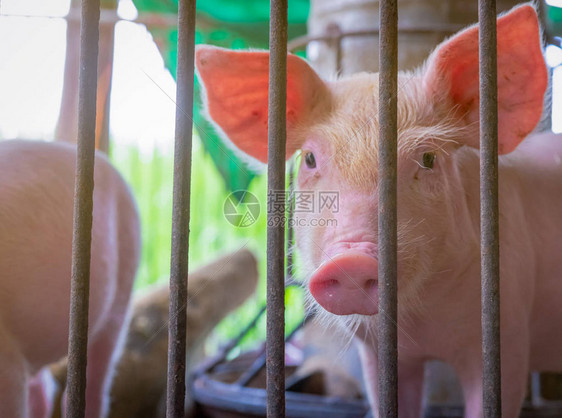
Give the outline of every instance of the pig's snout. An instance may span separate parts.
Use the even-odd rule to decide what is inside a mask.
[[[310,292],[317,302],[326,310],[337,315],[348,315],[352,314],[373,315],[378,312],[378,263],[376,259],[363,253],[349,251],[332,258],[321,265],[312,276],[309,283]]]

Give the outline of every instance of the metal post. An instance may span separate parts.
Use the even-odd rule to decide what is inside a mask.
[[[398,17],[397,0],[381,0],[380,5],[380,41],[379,60],[380,64],[379,85],[379,208],[378,216],[379,234],[379,353],[379,417],[398,417],[397,386],[398,382],[397,371],[397,27]]]
[[[176,116],[173,200],[170,291],[168,351],[167,394],[167,408],[166,413],[168,418],[184,418],[186,357],[186,324],[189,236],[191,174],[194,64],[195,20],[196,0],[180,0],[178,6],[178,61],[177,65]]]
[[[285,295],[284,282],[284,223],[275,219],[277,215],[274,210],[268,210],[267,242],[267,330],[266,353],[267,411],[267,417],[285,417],[284,334],[285,321],[284,314],[284,299]],[[287,0],[270,0],[270,24],[269,91],[268,124],[268,194],[270,198],[281,191],[285,191],[285,169],[287,74]]]
[[[479,9],[480,107],[480,149],[481,155],[480,172],[481,216],[481,278],[482,292],[481,296],[482,310],[482,345],[483,367],[483,407],[484,417],[501,417],[501,374],[500,349],[499,245],[498,176],[498,129],[497,106],[497,44],[496,21],[496,0],[479,0]]]
[[[329,36],[335,47],[336,52],[335,63],[336,74],[341,76],[343,68],[342,62],[343,48],[343,41],[344,35],[340,27],[337,23],[334,22],[329,24],[326,30],[327,35]]]
[[[66,416],[70,418],[83,417],[85,412],[86,370],[87,362],[88,322],[91,242],[93,203],[95,144],[96,98],[100,7],[99,0],[82,0],[81,45],[79,79],[78,124],[78,135],[74,203],[70,310]]]

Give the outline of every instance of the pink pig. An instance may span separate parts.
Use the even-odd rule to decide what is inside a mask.
[[[74,180],[76,149],[68,144],[24,141],[2,141],[0,147],[0,340],[0,417],[44,417],[49,413],[44,366],[66,356],[68,337]],[[89,317],[89,340],[87,370],[86,417],[96,418],[104,415],[107,408],[107,396],[112,375],[112,367],[118,353],[130,295],[139,259],[140,243],[139,221],[135,203],[125,183],[105,157],[96,156]]]
[[[482,377],[480,304],[478,73],[478,29],[475,25],[439,45],[420,71],[399,74],[398,125],[399,365],[399,417],[421,417],[423,362],[430,359],[441,359],[455,367],[463,387],[467,417],[482,417]],[[503,416],[517,417],[525,394],[528,370],[562,370],[562,238],[562,138],[551,134],[528,136],[540,120],[547,79],[536,12],[530,5],[523,5],[498,19],[498,66],[500,181],[502,390]],[[359,340],[371,407],[377,412],[377,357],[378,279],[377,275],[378,75],[363,73],[335,81],[322,81],[303,59],[288,55],[287,156],[301,149],[298,189],[308,191],[339,191],[339,211],[299,214],[307,220],[333,216],[338,225],[296,227],[297,245],[308,267],[308,288],[323,319],[342,326]],[[229,51],[204,45],[196,51],[196,65],[205,90],[204,101],[209,117],[223,134],[240,150],[263,163],[267,158],[268,52]]]

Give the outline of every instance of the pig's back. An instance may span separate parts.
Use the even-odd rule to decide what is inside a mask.
[[[521,189],[521,205],[525,208],[526,222],[533,226],[535,230],[546,234],[551,233],[561,236],[559,227],[562,227],[562,136],[551,133],[544,133],[531,136],[524,141],[512,154],[508,155],[508,169],[500,173],[500,182],[503,182],[502,175],[508,182],[513,173],[518,173],[513,180],[515,186]],[[543,239],[543,247],[545,243]]]
[[[559,354],[562,349],[562,336],[559,331],[559,324],[562,318],[562,237],[562,135],[545,133],[531,136],[525,140],[513,154],[512,162],[521,174],[518,183],[522,188],[521,201],[525,211],[525,218],[535,255],[534,270],[536,275],[534,292],[532,338],[533,345],[531,361],[531,367],[540,370],[562,370],[562,359]],[[521,228],[518,224],[513,228]]]
[[[0,322],[18,341],[31,364],[40,366],[59,357],[66,352],[69,306],[73,212],[73,200],[76,157],[75,147],[67,144],[26,141],[0,141]],[[126,185],[105,158],[97,155],[95,170],[94,219],[90,295],[90,330],[95,333],[107,314],[117,288],[116,279],[119,259],[118,238],[119,231],[132,239],[133,254],[136,243],[132,228],[137,221],[135,208]],[[127,227],[117,213],[124,211],[133,218]],[[43,349],[36,350],[39,341]]]
[[[530,165],[528,168],[534,169],[538,168],[548,170],[550,170],[555,173],[562,173],[562,134],[556,134],[549,132],[532,135],[524,140],[513,153],[513,158]]]

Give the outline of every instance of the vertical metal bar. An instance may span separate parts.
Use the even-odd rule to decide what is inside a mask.
[[[336,41],[337,48],[336,53],[336,74],[341,77],[343,70],[343,36],[341,36],[341,31],[340,33],[340,37],[339,35]]]
[[[483,368],[483,407],[484,417],[501,417],[501,374],[500,349],[499,245],[498,176],[498,130],[497,107],[497,44],[496,21],[496,0],[479,0],[479,10],[480,106],[480,150],[481,154],[480,173],[481,217],[481,260],[482,346]]]
[[[73,231],[69,331],[67,394],[66,416],[70,418],[83,417],[85,412],[86,371],[87,361],[89,290],[94,178],[96,104],[99,27],[100,7],[99,0],[82,0],[80,52],[78,119],[78,133],[75,188],[74,197]]]
[[[192,139],[193,92],[194,74],[195,14],[196,0],[180,0],[178,6],[178,56],[177,60],[176,117],[173,198],[171,263],[168,350],[167,393],[167,404],[166,417],[177,418],[185,416],[184,408],[186,385],[185,379],[186,343],[186,322],[189,242],[190,201],[191,181]]]
[[[285,323],[284,312],[284,299],[285,295],[284,282],[284,224],[275,220],[277,215],[274,210],[268,210],[267,242],[267,330],[266,353],[267,411],[267,417],[285,417],[284,334]],[[285,189],[286,102],[287,90],[287,0],[270,0],[270,29],[269,38],[270,46],[269,69],[268,144],[268,197]],[[267,204],[269,209],[275,206]]]
[[[379,86],[379,208],[378,216],[379,230],[379,350],[379,417],[398,417],[397,386],[398,382],[397,371],[397,27],[398,17],[397,0],[381,0],[380,5],[380,42],[379,59],[380,63]]]
[[[343,66],[342,59],[343,61],[343,34],[342,30],[338,24],[333,22],[328,25],[326,29],[326,33],[329,37],[331,41],[329,45],[333,45],[336,51],[335,62],[335,67],[337,76],[342,74]]]

